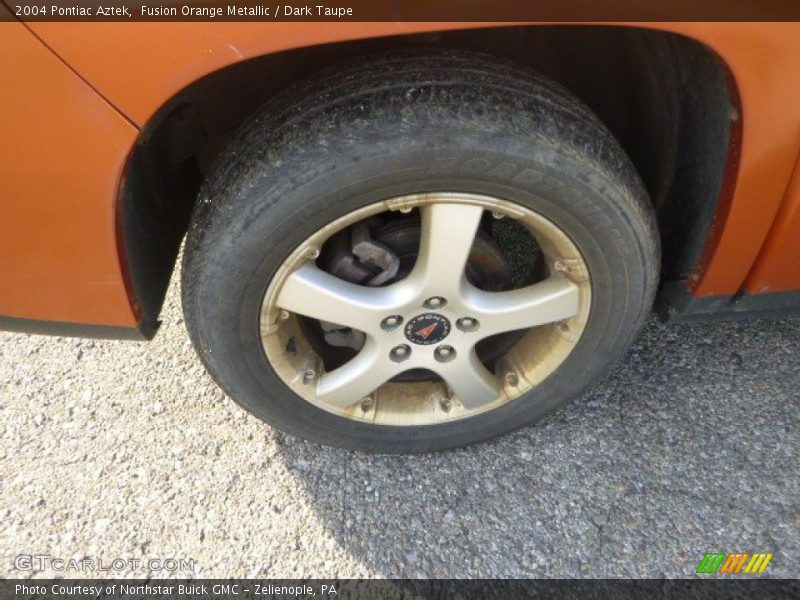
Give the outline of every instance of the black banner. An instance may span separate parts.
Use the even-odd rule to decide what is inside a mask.
[[[289,599],[342,600],[379,598],[384,599],[405,599],[428,598],[439,600],[473,600],[577,597],[584,599],[610,600],[644,598],[674,599],[683,598],[747,598],[800,598],[800,586],[796,580],[740,579],[722,579],[698,578],[682,580],[341,580],[337,579],[277,580],[242,579],[212,580],[132,580],[76,579],[8,580],[0,581],[0,598],[8,600],[91,600],[99,598],[110,600],[228,600]]]
[[[294,2],[245,0],[4,0],[9,12],[0,10],[0,20],[142,22],[177,21],[211,22],[216,21],[259,22],[269,21],[314,22],[425,21],[501,22],[558,22],[727,21],[800,21],[800,2],[796,0],[464,0],[314,0],[307,3],[300,1]]]

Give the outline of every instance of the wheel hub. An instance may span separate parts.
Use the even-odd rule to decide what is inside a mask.
[[[319,262],[321,268],[343,280],[372,287],[385,286],[402,279],[410,273],[417,259],[420,246],[421,224],[418,213],[399,213],[389,218],[378,216],[358,222],[332,236],[323,246]],[[471,248],[465,271],[469,282],[479,288],[492,291],[508,289],[512,281],[512,270],[504,253],[493,237],[479,229]],[[304,327],[315,352],[321,357],[327,370],[332,370],[350,361],[363,346],[365,339],[363,333],[331,322],[314,323],[307,320]],[[496,339],[482,345],[477,349],[482,362],[491,366],[513,343],[514,339]],[[392,380],[401,381],[414,381],[435,379],[435,375],[429,371],[417,369],[399,374]],[[421,306],[435,312],[447,303],[443,298],[433,297],[426,300]],[[386,331],[395,328],[388,323],[392,316],[384,320],[382,326]],[[425,344],[408,338],[414,343]]]

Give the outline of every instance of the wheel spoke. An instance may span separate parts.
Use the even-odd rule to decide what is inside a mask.
[[[310,264],[306,264],[291,274],[286,280],[278,296],[276,304],[281,308],[309,317],[351,327],[366,332],[377,329],[383,315],[390,311],[394,302],[392,291],[388,288],[371,288],[350,283],[325,272]]]
[[[467,356],[458,358],[449,363],[444,364],[435,369],[453,391],[466,409],[475,409],[498,398],[500,388],[495,376],[480,362],[474,349]]]
[[[420,282],[425,289],[436,295],[449,295],[457,293],[464,278],[465,268],[476,232],[482,216],[483,208],[475,205],[451,203],[437,203],[421,208],[422,227],[419,253],[416,264],[410,278]]]
[[[340,408],[345,408],[362,400],[395,375],[399,368],[382,356],[378,344],[368,337],[365,345],[354,358],[335,370],[323,375],[317,382],[317,395],[319,399]]]
[[[562,275],[555,275],[541,282],[519,289],[503,292],[487,292],[471,288],[467,295],[467,302],[479,317],[481,322],[480,337],[486,337],[498,333],[528,328],[563,320],[576,315],[579,309],[579,289],[577,285]]]

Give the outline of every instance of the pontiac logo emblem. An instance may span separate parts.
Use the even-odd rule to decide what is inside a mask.
[[[449,335],[451,327],[449,320],[440,314],[434,313],[424,313],[408,321],[404,331],[408,340],[419,345],[429,345],[438,343]]]
[[[423,328],[415,332],[415,335],[420,336],[424,339],[427,339],[430,335],[438,326],[438,324],[434,323]]]

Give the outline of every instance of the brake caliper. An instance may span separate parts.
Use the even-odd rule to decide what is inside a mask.
[[[371,236],[368,221],[361,221],[349,229],[349,245],[345,235],[335,242],[325,269],[330,273],[349,282],[374,287],[385,284],[397,275],[400,265],[400,259],[390,248],[374,240]],[[332,346],[349,347],[358,350],[363,346],[365,337],[363,333],[334,323],[321,321],[325,341]]]

